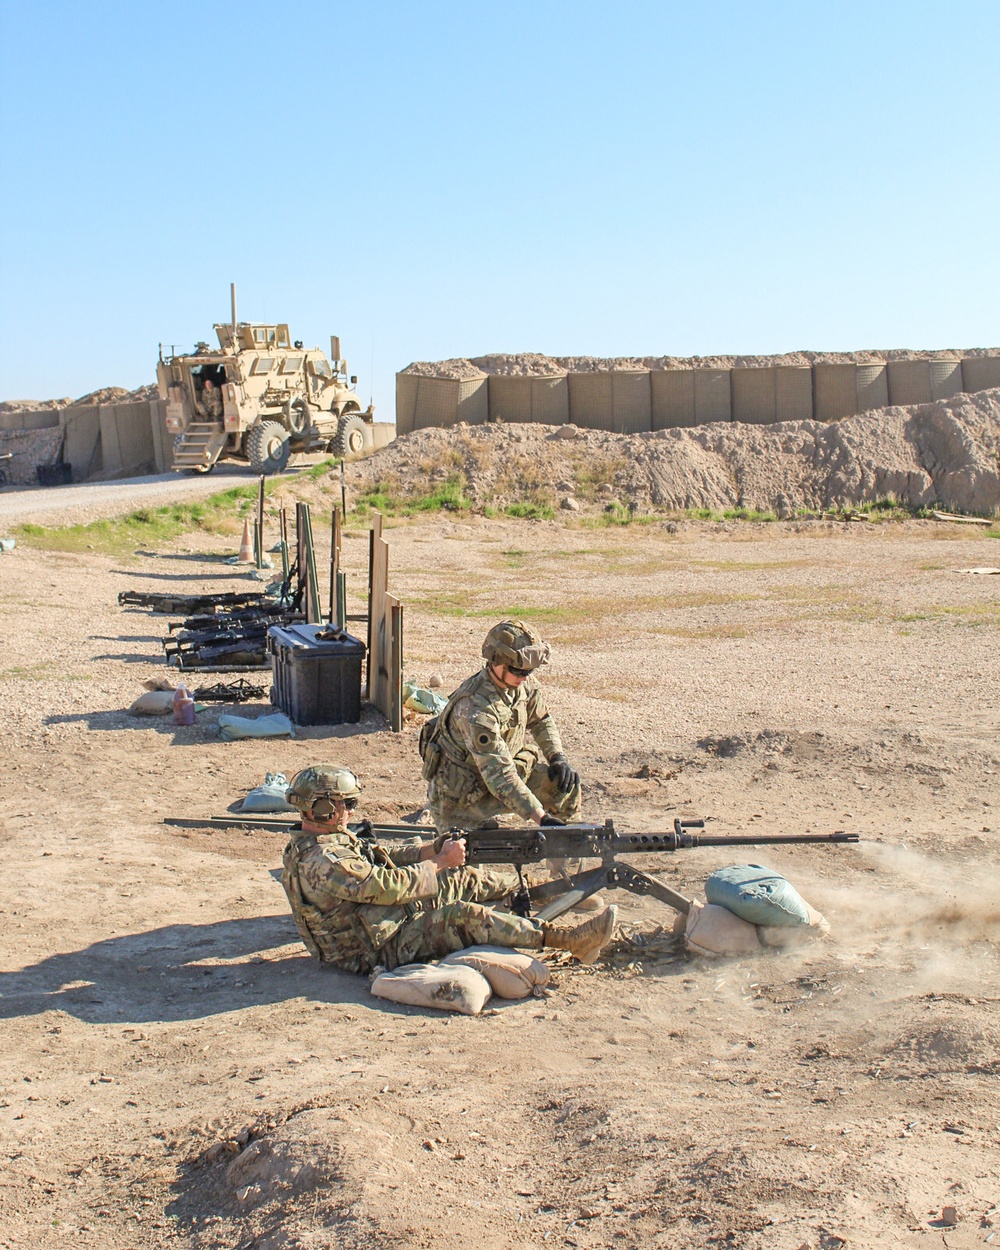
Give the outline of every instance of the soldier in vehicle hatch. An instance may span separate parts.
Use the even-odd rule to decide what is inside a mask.
[[[353,772],[336,765],[319,764],[304,769],[294,777],[285,798],[302,813],[301,829],[294,830],[284,853],[282,881],[299,935],[314,957],[348,971],[366,973],[380,965],[390,970],[404,964],[438,958],[468,946],[486,944],[537,950],[547,947],[569,951],[585,964],[593,963],[613,934],[618,909],[610,906],[580,925],[543,923],[510,913],[508,901],[518,882],[511,872],[465,867],[465,840],[445,837],[415,845],[386,847],[349,829],[348,818],[362,792]]]
[[[216,384],[209,376],[204,379],[201,397],[201,406],[206,417],[217,419],[223,415],[223,402],[221,393]]]
[[[540,825],[560,825],[577,819],[581,805],[580,775],[569,765],[555,721],[548,711],[540,685],[532,673],[549,660],[550,648],[525,622],[505,620],[490,629],[482,648],[485,666],[461,684],[450,697],[444,710],[422,729],[420,746],[431,817],[440,833],[452,828],[473,827],[507,811]]]

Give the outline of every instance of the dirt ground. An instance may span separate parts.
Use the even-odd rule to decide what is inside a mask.
[[[636,861],[693,895],[713,868],[743,859],[779,867],[832,922],[830,939],[799,953],[745,960],[689,961],[668,936],[672,912],[621,893],[621,934],[605,959],[587,970],[556,958],[551,993],[468,1018],[421,1012],[370,998],[365,979],[318,967],[298,943],[279,882],[280,834],[186,831],[163,825],[164,816],[223,814],[269,771],[338,759],[361,774],[372,815],[397,817],[422,806],[414,723],[395,736],[373,712],[356,725],[300,730],[292,742],[220,742],[215,704],[190,728],[123,714],[146,678],[164,673],[160,641],[168,619],[116,606],[119,590],[233,590],[241,574],[219,562],[223,540],[188,535],[157,555],[119,560],[18,549],[0,556],[2,971],[0,975],[0,1248],[317,1250],[321,1247],[739,1247],[748,1250],[981,1246],[1000,1228],[1000,999],[998,834],[1000,577],[962,571],[1000,565],[1000,544],[969,525],[702,524],[601,529],[567,523],[428,518],[389,529],[392,589],[405,601],[407,674],[423,682],[436,669],[449,689],[475,667],[482,635],[495,618],[516,610],[537,621],[555,648],[545,683],[571,759],[585,777],[585,815],[641,830],[669,828],[675,815],[703,815],[712,833],[858,831],[859,846],[694,851]],[[368,545],[362,532],[345,539],[351,611],[361,611]]]

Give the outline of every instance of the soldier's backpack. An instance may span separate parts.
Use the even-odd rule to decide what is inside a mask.
[[[422,771],[422,776],[425,781],[430,781],[437,772],[441,761],[442,751],[436,740],[440,727],[440,716],[435,716],[428,719],[421,728],[418,741],[418,751],[423,762]]]

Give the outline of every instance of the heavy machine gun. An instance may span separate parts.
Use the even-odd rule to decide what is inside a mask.
[[[858,843],[859,835],[840,831],[829,834],[758,835],[704,835],[704,820],[676,820],[671,832],[617,833],[612,819],[600,824],[506,828],[486,826],[453,831],[447,836],[465,838],[467,863],[474,864],[509,864],[517,868],[520,884],[513,906],[516,913],[544,921],[552,920],[603,888],[619,888],[654,897],[685,915],[690,909],[692,901],[647,873],[619,861],[618,855],[670,852],[702,846],[729,847],[812,843],[825,844]],[[523,882],[523,866],[548,860],[601,858],[600,866],[530,887]]]

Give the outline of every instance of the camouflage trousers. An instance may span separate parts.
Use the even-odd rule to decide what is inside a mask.
[[[454,828],[473,828],[510,810],[490,792],[470,803],[457,802],[450,795],[434,792],[429,805],[430,816],[439,834]],[[537,761],[526,776],[522,777],[527,787],[538,800],[545,812],[571,824],[580,814],[582,800],[580,782],[569,791],[561,791],[548,776],[548,765],[542,761]],[[521,761],[519,755],[514,762]]]
[[[502,871],[459,868],[440,874],[438,896],[434,899],[411,905],[416,911],[378,952],[378,962],[389,970],[401,965],[435,959],[470,946],[487,944],[540,950],[542,944],[542,927],[537,923],[489,906],[491,902],[503,901],[504,906],[517,885],[516,875]]]

